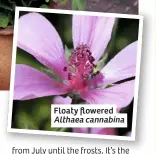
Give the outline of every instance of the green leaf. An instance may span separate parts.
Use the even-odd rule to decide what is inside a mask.
[[[44,4],[39,7],[41,8],[47,8],[49,7],[45,4]]]
[[[65,56],[67,59],[68,60],[71,55],[72,51],[73,50],[69,49],[65,44]]]
[[[9,22],[9,16],[3,13],[0,13],[0,27],[2,28],[6,28],[8,26]]]
[[[123,49],[123,46],[127,46],[130,42],[127,38],[123,37],[119,37],[116,42],[117,49],[119,50]]]
[[[105,64],[105,62],[107,58],[108,54],[104,54],[106,55],[102,57],[97,63],[97,65],[95,69],[94,68],[94,72],[101,71]]]
[[[60,0],[60,3],[65,4],[66,4],[68,0]]]
[[[17,50],[16,61],[17,64],[25,64],[33,67],[41,71],[43,71],[44,66],[40,63],[32,56],[26,52],[18,48]]]
[[[72,0],[72,9],[74,10],[78,10],[76,9],[81,10],[85,10],[86,0]]]
[[[32,118],[32,117],[27,114],[26,112],[22,111],[20,111],[16,116],[17,126],[18,128],[25,129],[33,129],[38,130],[39,129],[35,122]]]
[[[77,6],[76,0],[72,0],[72,10],[77,10],[78,9]]]
[[[41,97],[43,98],[39,98],[32,100],[32,102],[30,103],[34,104],[30,106],[36,110],[32,110],[32,113],[31,114],[34,120],[37,124],[39,124],[48,119],[51,117],[51,109],[52,97]]]
[[[18,64],[25,64],[37,69],[46,74],[50,77],[58,80],[60,79],[58,75],[53,72],[54,71],[50,69],[45,66],[38,61],[31,55],[19,48],[17,49],[16,62]]]

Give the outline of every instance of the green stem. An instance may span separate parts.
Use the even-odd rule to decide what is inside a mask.
[[[59,128],[58,131],[63,132],[65,132],[69,129],[67,128]]]
[[[0,4],[0,8],[11,11],[12,11],[13,13],[14,9],[4,4]]]
[[[22,6],[26,6],[25,7],[27,6],[26,2],[25,2],[22,0],[21,0]]]

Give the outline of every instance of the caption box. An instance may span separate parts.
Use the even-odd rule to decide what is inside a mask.
[[[85,104],[81,105],[57,105],[52,104],[51,107],[51,127],[90,127],[101,128],[99,127],[105,128],[111,128],[115,127],[116,128],[127,127],[127,114],[125,113],[117,113],[116,110],[116,106],[112,105],[94,105],[88,104],[90,105]]]

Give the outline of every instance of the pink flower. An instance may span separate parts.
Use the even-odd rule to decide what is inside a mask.
[[[83,133],[94,134],[109,135],[116,135],[116,129],[114,128],[73,128],[73,132],[78,133]]]
[[[32,55],[40,62],[55,72],[60,77],[59,80],[55,80],[44,73],[37,70],[29,66],[21,64],[16,64],[14,95],[14,100],[24,100],[33,99],[39,97],[57,95],[61,95],[69,93],[76,93],[89,104],[115,104],[119,108],[127,106],[131,101],[133,97],[134,87],[134,80],[129,81],[107,88],[107,85],[135,76],[136,61],[137,45],[137,41],[127,46],[121,51],[99,72],[93,72],[97,62],[103,54],[110,40],[115,18],[107,17],[84,16],[78,15],[74,15],[72,28],[74,49],[71,56],[68,61],[66,60],[63,45],[60,37],[55,29],[49,21],[41,15],[37,13],[30,13],[19,18],[18,46]],[[104,88],[100,88],[101,85]]]

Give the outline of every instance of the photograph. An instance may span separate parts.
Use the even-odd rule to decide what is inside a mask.
[[[60,10],[27,8],[16,7],[12,62],[9,107],[9,112],[8,131],[43,134],[56,134],[59,132],[68,136],[80,136],[84,137],[95,136],[99,136],[120,139],[130,138],[135,136],[136,111],[139,85],[139,76],[140,68],[142,27],[143,17],[136,15],[126,15],[107,13],[98,13]],[[51,104],[77,105],[81,104],[94,105],[106,104],[115,105],[118,113],[127,113],[127,127],[125,128],[75,128],[55,128],[51,126]]]
[[[156,125],[155,107],[156,91],[155,87],[156,75],[156,47],[154,30],[156,27],[156,0],[146,1],[148,0],[0,0],[0,101],[2,104],[0,108],[0,146],[0,154],[154,154],[156,148],[155,143],[156,133],[155,135]]]
[[[1,60],[0,61],[0,90],[9,90],[10,80],[11,62],[13,33],[14,27],[14,18],[15,10],[16,6],[24,7],[39,8],[60,9],[67,10],[74,10],[81,11],[81,10],[85,11],[104,12],[120,13],[133,14],[138,14],[138,9],[139,1],[137,0],[107,0],[8,0],[7,0],[0,1],[0,47],[1,45],[0,56]]]

